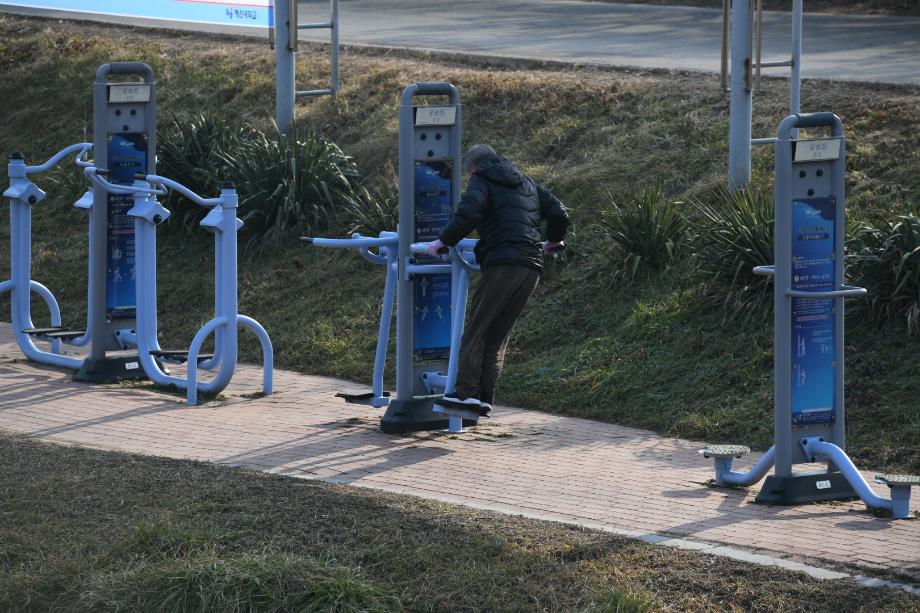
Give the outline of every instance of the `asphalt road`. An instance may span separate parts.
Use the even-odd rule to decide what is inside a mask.
[[[440,0],[341,0],[341,39],[342,43],[459,52],[482,55],[649,68],[673,68],[715,72],[719,70],[721,10],[589,2],[574,0],[466,0],[457,3]],[[804,24],[803,77],[878,82],[920,84],[920,18],[806,14]],[[763,61],[787,59],[789,55],[790,13],[766,12]],[[328,3],[324,0],[301,1],[300,22],[320,21],[328,18]],[[172,24],[168,27],[212,31],[241,32],[232,28]],[[328,31],[301,31],[301,40],[328,40]],[[99,16],[100,21],[128,23],[133,20]],[[784,69],[775,69],[767,73],[784,75]]]

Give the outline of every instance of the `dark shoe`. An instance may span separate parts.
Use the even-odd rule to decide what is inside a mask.
[[[481,402],[476,398],[470,397],[464,398],[459,396],[449,395],[445,394],[438,403],[449,406],[476,411],[481,411]]]
[[[492,404],[485,402],[481,402],[479,409],[480,415],[484,417],[488,416],[492,408]]]

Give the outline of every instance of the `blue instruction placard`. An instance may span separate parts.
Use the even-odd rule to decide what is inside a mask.
[[[110,320],[133,319],[136,313],[135,242],[134,219],[127,214],[134,204],[132,195],[108,194],[107,221],[107,250],[106,305],[107,315]],[[129,133],[110,136],[108,147],[108,164],[110,168],[112,183],[131,184],[134,180],[134,173],[147,173],[147,140],[145,134]]]
[[[834,422],[836,417],[836,349],[835,326],[837,316],[834,299],[817,299],[793,297],[791,303],[792,331],[792,422],[796,425],[827,424]],[[793,201],[792,213],[792,289],[818,292],[835,290],[836,201],[833,197]]]
[[[274,16],[274,0],[250,0],[222,2],[215,0],[82,0],[78,3],[73,0],[0,0],[0,5],[16,6],[30,8],[65,11],[77,13],[90,13],[123,17],[133,17],[184,22],[255,27],[272,27]]]
[[[451,321],[451,274],[418,275],[414,284],[415,302],[414,333],[414,355],[416,361],[429,360],[445,360],[449,357]],[[451,178],[452,168],[447,160],[417,161],[415,171],[415,242],[434,241],[452,217]],[[419,263],[441,261],[427,256],[418,256]]]

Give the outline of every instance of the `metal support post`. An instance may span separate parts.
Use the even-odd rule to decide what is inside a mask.
[[[290,6],[287,0],[276,0],[274,4],[276,71],[276,120],[279,130],[285,134],[290,134],[293,128],[294,114],[295,84],[295,52],[292,45],[290,15]]]
[[[803,0],[793,0],[792,17],[792,45],[790,63],[790,101],[789,114],[800,114],[801,91],[801,62],[803,25]],[[791,139],[798,139],[799,134],[797,128],[790,133]]]
[[[752,97],[751,79],[752,71],[752,26],[751,0],[734,0],[731,9],[730,107],[729,116],[729,189],[734,190],[745,186],[749,182],[751,173],[751,143]]]

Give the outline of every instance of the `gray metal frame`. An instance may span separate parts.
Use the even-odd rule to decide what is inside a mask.
[[[845,172],[846,144],[842,122],[834,113],[814,113],[805,115],[792,115],[783,120],[778,130],[775,148],[775,253],[774,282],[774,394],[776,462],[775,473],[779,478],[791,476],[793,464],[809,461],[796,441],[806,436],[822,437],[843,449],[845,445],[844,434],[844,299],[848,296],[865,295],[865,291],[844,287],[845,199]],[[792,290],[792,204],[795,199],[804,199],[817,196],[835,197],[836,201],[835,270],[834,288],[839,295],[835,295],[835,351],[837,358],[835,381],[837,404],[836,421],[830,426],[792,428],[791,416],[792,359],[791,334],[792,299],[802,293]],[[826,126],[832,129],[831,139],[839,141],[839,158],[831,161],[793,162],[794,133],[800,128]],[[806,292],[810,298],[823,292]]]
[[[794,504],[823,500],[861,498],[870,508],[886,510],[897,518],[910,518],[910,487],[920,483],[920,477],[908,475],[885,475],[876,479],[891,488],[891,499],[886,499],[875,494],[845,452],[844,342],[845,298],[866,296],[866,289],[844,285],[846,143],[842,122],[834,113],[826,112],[788,116],[781,122],[775,142],[775,264],[754,267],[755,274],[774,276],[774,444],[747,473],[732,470],[733,458],[742,458],[750,449],[736,445],[714,445],[699,451],[703,456],[714,459],[717,485],[746,486],[759,482],[772,466],[775,474],[768,476],[756,499],[758,503]],[[833,316],[834,354],[832,359],[834,406],[833,418],[796,421],[794,417],[793,394],[795,364],[792,345],[794,304],[794,300],[833,301],[833,307],[825,312]],[[794,266],[794,240],[822,239],[821,221],[812,230],[810,218],[798,230],[794,224],[794,206],[796,201],[814,205],[830,204],[827,199],[833,199],[834,209],[833,279],[799,278],[797,274],[820,274],[820,259],[803,270]],[[831,136],[814,141],[797,140],[799,128],[831,128]],[[823,470],[793,473],[793,466],[818,462],[827,463]],[[804,327],[809,316],[822,314],[806,306],[799,324]],[[796,161],[796,149],[810,146],[805,153]],[[822,329],[818,326],[809,332],[821,339]],[[803,344],[809,331],[801,332]],[[825,257],[813,253],[802,257]],[[831,145],[837,145],[836,156]],[[803,284],[795,290],[796,282]]]
[[[276,0],[274,6],[276,69],[276,121],[280,130],[288,135],[293,128],[295,101],[297,97],[309,97],[325,95],[337,95],[340,85],[339,59],[340,55],[339,28],[339,0],[330,0],[330,21],[298,24],[299,9],[298,0]],[[296,54],[299,50],[298,31],[306,29],[330,29],[330,67],[331,73],[330,84],[328,88],[296,90]]]
[[[454,209],[460,201],[462,166],[461,143],[462,111],[458,89],[450,83],[416,83],[407,87],[402,94],[399,119],[399,243],[396,291],[397,300],[396,397],[389,405],[380,425],[384,431],[401,432],[418,429],[429,429],[445,425],[443,418],[434,414],[431,410],[435,396],[428,393],[424,386],[422,375],[433,370],[431,364],[416,364],[414,360],[414,285],[416,275],[435,271],[432,267],[444,268],[444,272],[450,272],[450,265],[415,265],[412,248],[415,238],[415,163],[417,159],[451,159],[453,164],[451,180],[451,204]],[[416,96],[448,96],[449,106],[456,108],[453,126],[415,126]],[[446,138],[434,139],[435,132],[446,134]]]
[[[399,119],[399,240],[397,289],[397,400],[408,400],[422,391],[417,379],[413,358],[414,336],[413,322],[414,306],[414,276],[409,272],[414,256],[410,245],[415,242],[415,160],[421,159],[449,158],[453,160],[452,189],[452,207],[456,208],[460,200],[462,167],[461,144],[461,109],[459,93],[456,87],[448,83],[418,83],[409,86],[403,91]],[[414,125],[415,111],[414,96],[447,95],[451,106],[456,108],[455,123],[447,129],[448,137],[440,142],[427,138],[427,133],[444,132],[444,127],[418,127]],[[423,147],[420,137],[425,133],[427,143]],[[426,156],[420,155],[423,148]]]
[[[145,132],[147,139],[147,174],[156,174],[156,102],[157,86],[153,71],[147,64],[139,62],[116,62],[104,64],[98,69],[93,87],[94,99],[94,151],[95,167],[108,169],[108,135],[126,132]],[[116,324],[107,320],[106,303],[106,276],[108,237],[108,194],[103,190],[94,190],[92,220],[95,229],[90,246],[92,266],[90,276],[97,281],[93,285],[88,307],[88,326],[93,332],[89,355],[76,378],[89,381],[99,381],[125,375],[123,358],[110,360],[107,352],[121,349],[115,334],[117,328],[133,327],[131,320],[121,320]],[[151,88],[148,102],[109,103],[109,87],[118,84],[144,84]],[[144,80],[117,83],[108,80],[112,75],[142,75]],[[132,369],[138,371],[136,362],[130,362]],[[125,110],[134,111],[135,115],[125,114]]]
[[[722,87],[730,92],[729,131],[729,153],[728,166],[729,188],[733,190],[748,185],[751,175],[752,145],[772,144],[776,138],[752,138],[752,114],[753,92],[759,88],[761,69],[786,67],[790,68],[789,114],[799,114],[800,108],[803,0],[793,0],[791,30],[791,48],[789,60],[765,62],[761,61],[762,34],[762,0],[723,0],[722,57]],[[729,46],[730,50],[730,78],[726,78],[729,68]],[[791,135],[796,138],[798,133],[794,130]]]

